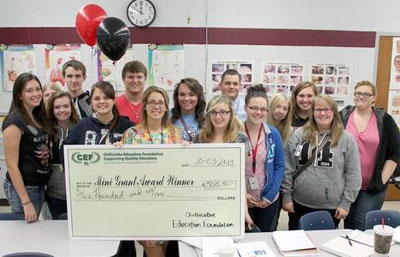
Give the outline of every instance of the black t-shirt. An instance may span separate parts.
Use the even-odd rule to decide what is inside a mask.
[[[22,176],[25,185],[43,185],[47,183],[50,173],[49,167],[50,147],[49,135],[42,129],[26,123],[15,114],[9,114],[5,120],[2,127],[3,131],[10,125],[16,125],[22,132],[19,148],[19,159],[18,166]],[[10,179],[8,172],[6,177]]]
[[[293,119],[291,125],[294,129],[296,129],[303,126],[307,123],[309,119],[307,119],[309,118],[305,119],[299,117],[298,119]]]

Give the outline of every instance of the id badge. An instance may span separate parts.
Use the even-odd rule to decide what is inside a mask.
[[[249,177],[248,179],[250,187],[250,188],[252,191],[260,189],[259,188],[259,186],[258,181],[256,177]]]
[[[296,157],[300,157],[303,146],[302,144],[298,145],[297,145],[294,155]]]

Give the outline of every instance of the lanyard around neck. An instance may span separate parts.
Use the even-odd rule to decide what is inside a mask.
[[[164,144],[164,138],[163,131],[163,127],[161,127],[161,144]],[[153,139],[150,132],[148,128],[147,127],[147,132],[149,135],[150,140],[151,144],[154,144]]]
[[[256,169],[256,158],[258,150],[258,143],[260,139],[262,130],[263,130],[263,126],[261,125],[259,130],[256,143],[254,148],[252,141],[251,142],[251,137],[247,127],[247,125],[245,122],[245,130],[247,135],[249,139],[250,144],[252,149],[251,148],[252,156],[252,168],[253,174],[255,173]]]

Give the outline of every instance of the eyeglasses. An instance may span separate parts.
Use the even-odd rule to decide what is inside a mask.
[[[364,96],[362,97],[368,98],[372,96],[373,96],[373,94],[365,92],[356,91],[355,93],[354,91],[354,96],[359,97]]]
[[[227,115],[231,112],[229,111],[217,111],[219,112],[215,111],[212,111],[208,112],[211,117],[217,117],[215,116],[220,115],[222,117],[228,116]]]
[[[314,109],[315,114],[316,113],[320,113],[319,114],[323,112],[326,112],[324,113],[328,114],[332,113],[332,109],[328,107],[324,108],[318,108]]]
[[[160,107],[165,107],[165,103],[164,101],[160,101],[158,102],[153,100],[149,100],[146,104],[147,105],[150,107],[155,107],[157,105]]]
[[[268,112],[268,109],[263,107],[259,108],[261,107],[253,106],[248,106],[248,107],[252,112],[256,112],[261,111],[263,113]]]

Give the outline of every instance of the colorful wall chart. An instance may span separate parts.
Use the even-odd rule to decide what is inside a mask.
[[[291,93],[296,85],[304,80],[304,63],[278,62],[265,62],[262,67],[262,80],[268,94],[272,94],[281,93],[287,94]]]
[[[319,92],[333,96],[348,96],[350,91],[350,85],[351,79],[350,74],[350,69],[349,65],[339,64],[315,64],[311,66],[311,73],[310,78],[316,85]]]
[[[33,45],[14,45],[6,47],[4,50],[0,50],[0,57],[2,80],[2,86],[4,91],[8,92],[12,92],[14,83],[17,77],[22,73],[27,72],[35,74],[36,72],[36,56],[35,51]]]
[[[238,95],[246,95],[247,91],[246,88],[252,85],[254,80],[253,71],[254,64],[252,62],[244,61],[211,61],[211,86],[210,93],[215,95],[220,93],[219,83],[220,85],[222,75],[225,70],[232,69],[237,70],[241,75],[241,88]]]
[[[74,45],[64,44],[66,45],[47,45],[45,52],[45,62],[46,82],[59,82],[64,88],[65,84],[65,81],[62,74],[62,67],[65,62],[72,60],[81,60],[80,44]]]
[[[175,84],[179,82],[184,76],[184,49],[183,45],[153,45],[155,44],[149,46],[148,51],[148,68],[149,72],[148,79],[148,84],[160,87],[170,91],[174,90]]]

